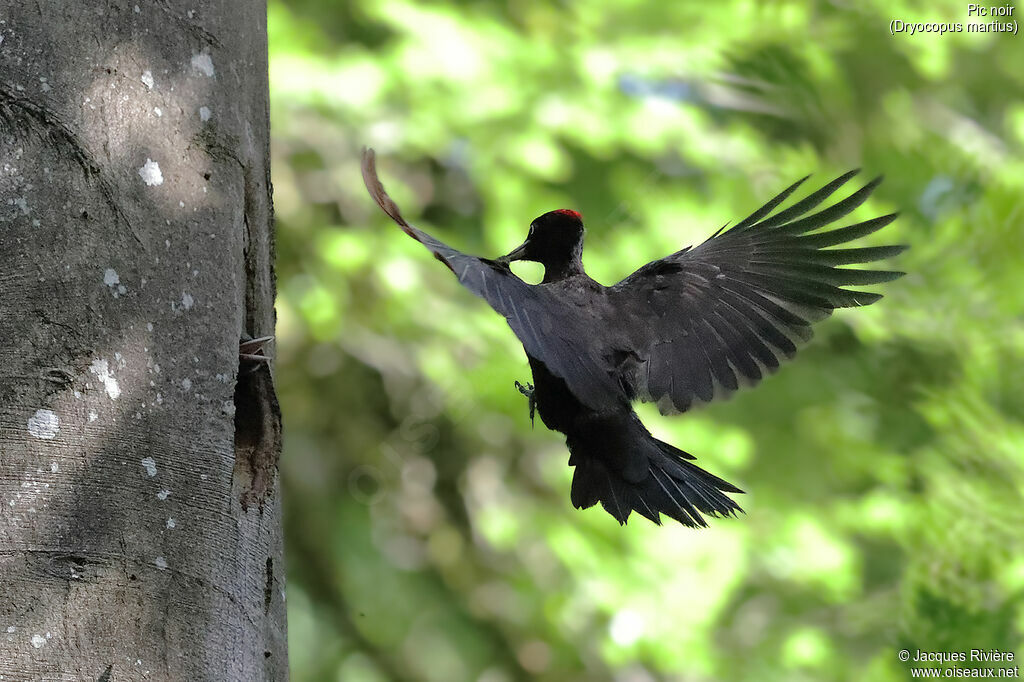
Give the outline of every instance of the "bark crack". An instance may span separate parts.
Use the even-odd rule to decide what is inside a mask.
[[[240,359],[234,398],[235,412],[235,445],[236,473],[240,467],[247,476],[240,501],[245,511],[251,503],[262,505],[267,495],[273,490],[281,448],[281,414],[269,363],[253,364]],[[269,188],[261,188],[250,166],[243,166],[244,190],[243,220],[245,293],[244,325],[243,336],[259,336],[268,316],[272,321],[273,292],[272,261],[258,257],[268,250],[261,247],[273,238],[269,208]],[[266,314],[269,306],[272,315]]]
[[[273,594],[273,581],[274,577],[273,572],[273,558],[268,557],[266,561],[266,581],[264,591],[264,608],[265,612],[269,612],[271,606]]]
[[[0,118],[10,123],[19,119],[41,130],[44,137],[49,138],[55,147],[61,146],[67,148],[87,179],[96,179],[105,202],[126,227],[143,249],[148,250],[117,198],[118,192],[102,173],[100,165],[96,163],[91,154],[70,127],[60,119],[57,115],[10,88],[0,85]]]

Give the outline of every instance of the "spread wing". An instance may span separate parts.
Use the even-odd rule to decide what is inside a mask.
[[[795,354],[799,345],[812,337],[811,323],[830,315],[834,308],[869,305],[881,298],[881,294],[845,289],[843,285],[868,285],[896,279],[902,272],[842,268],[838,265],[865,263],[891,257],[905,250],[905,246],[828,249],[874,232],[895,220],[895,213],[834,230],[818,231],[852,212],[864,202],[881,181],[880,177],[831,207],[807,215],[858,172],[851,171],[783,211],[771,214],[805,179],[794,184],[730,230],[718,233],[698,246],[649,263],[608,290],[612,306],[634,320],[633,332],[618,368],[618,379],[630,398],[656,402],[663,413],[688,410],[696,401],[706,402],[729,394],[743,385],[753,385]]]
[[[375,167],[375,152],[364,148],[362,164],[363,179],[370,194],[383,211],[411,237],[424,245],[440,261],[450,268],[463,286],[489,303],[492,308],[504,317],[529,354],[545,363],[551,372],[567,380],[575,394],[591,408],[599,410],[623,402],[622,392],[609,372],[600,370],[603,365],[598,357],[598,350],[581,343],[591,337],[585,311],[565,305],[544,288],[528,284],[512,273],[507,264],[466,254],[451,247],[406,222],[378,179]]]

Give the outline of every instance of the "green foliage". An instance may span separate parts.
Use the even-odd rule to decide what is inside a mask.
[[[1024,655],[1024,392],[1024,281],[1021,270],[1024,175],[1024,43],[1008,34],[889,35],[888,21],[967,21],[966,4],[755,2],[700,4],[650,1],[546,3],[272,0],[270,18],[274,174],[279,232],[279,378],[287,432],[284,458],[293,675],[296,680],[805,680],[905,680],[910,674],[896,651],[998,648]],[[640,412],[655,434],[697,455],[702,465],[745,489],[746,515],[699,532],[636,519],[623,529],[599,508],[577,513],[569,504],[567,454],[559,435],[529,425],[525,400],[512,386],[529,375],[523,352],[504,322],[378,212],[362,187],[357,163],[363,144],[378,149],[382,178],[410,220],[456,246],[493,257],[519,244],[532,217],[557,207],[575,207],[587,217],[587,270],[606,284],[749,213],[769,196],[810,171],[821,182],[857,165],[888,178],[858,217],[899,210],[902,218],[864,245],[901,241],[914,246],[892,265],[911,274],[880,289],[887,297],[874,307],[835,314],[795,362],[754,390],[676,419]]]

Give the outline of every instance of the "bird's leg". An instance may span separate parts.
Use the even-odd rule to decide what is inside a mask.
[[[536,405],[536,400],[534,386],[528,383],[525,386],[516,380],[515,386],[519,391],[521,393],[528,398],[529,406],[529,412],[532,428],[534,425],[534,421]]]

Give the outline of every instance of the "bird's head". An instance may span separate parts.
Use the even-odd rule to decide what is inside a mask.
[[[506,263],[519,260],[535,261],[544,265],[548,271],[554,268],[561,269],[568,265],[581,263],[584,229],[581,213],[567,209],[560,209],[543,214],[531,223],[526,241],[519,247],[499,260]]]

